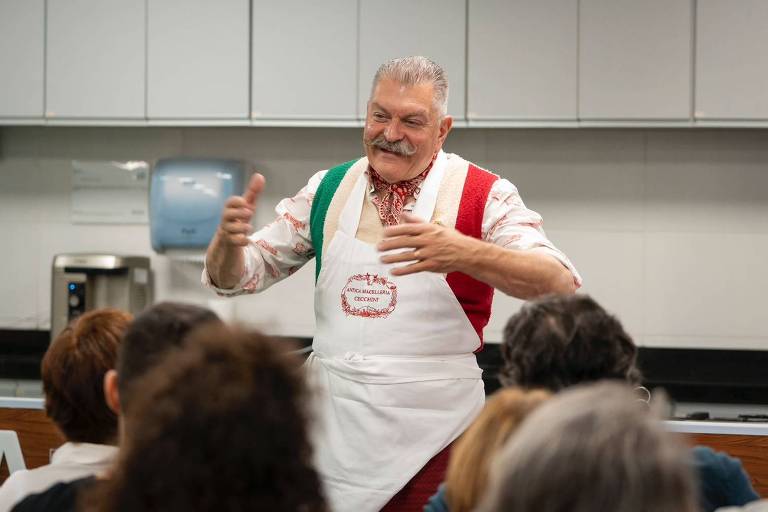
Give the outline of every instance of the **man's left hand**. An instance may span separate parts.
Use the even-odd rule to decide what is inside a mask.
[[[384,239],[378,244],[377,249],[382,252],[400,249],[407,249],[395,254],[388,254],[381,257],[383,263],[413,262],[407,265],[397,267],[392,270],[392,275],[401,276],[424,271],[443,273],[449,273],[461,269],[462,263],[472,250],[477,241],[460,233],[456,230],[436,223],[427,223],[415,216],[404,212],[402,216],[401,224],[384,229]]]

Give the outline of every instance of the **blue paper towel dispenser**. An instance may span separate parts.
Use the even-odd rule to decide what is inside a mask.
[[[150,187],[150,221],[151,243],[154,250],[160,253],[168,249],[198,249],[207,247],[217,228],[225,200],[232,195],[242,195],[247,170],[245,162],[237,160],[168,158],[158,160],[152,172]]]

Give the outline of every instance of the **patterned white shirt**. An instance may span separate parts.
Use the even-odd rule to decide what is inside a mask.
[[[217,288],[213,284],[207,271],[203,269],[202,282],[205,287],[213,289],[220,296],[231,296],[261,291],[295,272],[315,256],[310,233],[310,215],[314,196],[327,170],[316,173],[296,195],[282,200],[276,207],[277,216],[274,221],[249,236],[250,242],[245,248],[245,272],[237,285],[230,289]],[[534,250],[551,255],[563,264],[573,275],[576,286],[580,286],[582,281],[577,271],[568,258],[548,240],[542,228],[542,217],[525,206],[515,186],[506,179],[497,179],[492,186],[485,207],[482,225],[482,240],[514,250]],[[411,210],[416,202],[412,199],[405,205],[405,210]],[[369,186],[368,200],[372,200],[374,190]]]

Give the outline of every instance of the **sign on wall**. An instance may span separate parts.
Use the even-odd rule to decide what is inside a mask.
[[[87,161],[73,160],[71,182],[71,223],[124,224],[148,224],[148,201],[149,163],[144,161]]]

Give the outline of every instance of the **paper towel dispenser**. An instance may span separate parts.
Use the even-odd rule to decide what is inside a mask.
[[[111,254],[61,254],[54,256],[52,268],[51,311],[51,340],[71,321],[88,310],[107,307],[117,308],[134,314],[139,312],[152,303],[152,278],[149,258],[142,256],[123,256]]]
[[[245,162],[237,160],[219,159],[204,159],[170,158],[159,160],[153,169],[150,184],[150,220],[151,242],[154,251],[161,253],[168,249],[204,249],[208,245],[218,226],[224,203],[230,195],[242,195],[247,171]]]

